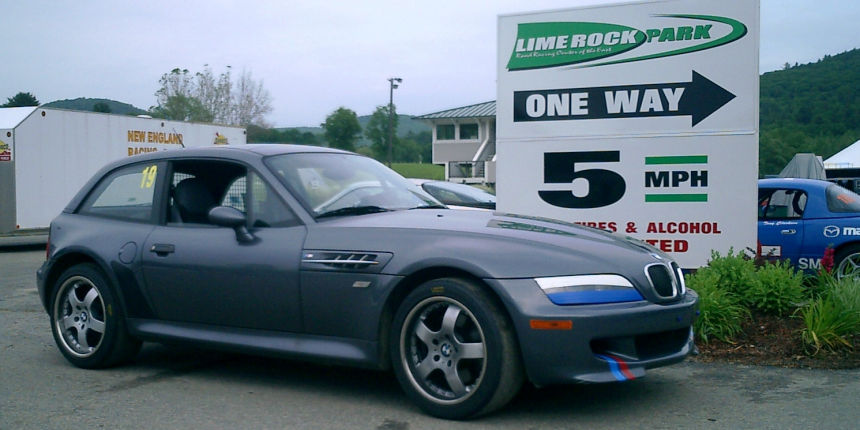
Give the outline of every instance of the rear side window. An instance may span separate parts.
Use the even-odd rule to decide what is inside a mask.
[[[855,193],[835,184],[832,184],[826,190],[826,197],[828,209],[832,212],[841,213],[849,213],[860,212],[860,197]]]
[[[83,203],[78,213],[134,221],[148,221],[152,219],[153,200],[158,174],[158,163],[129,166],[113,172],[103,179]]]

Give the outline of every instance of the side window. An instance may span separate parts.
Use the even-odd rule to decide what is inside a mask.
[[[152,220],[153,200],[158,174],[158,164],[142,164],[126,167],[111,173],[102,180],[84,202],[77,213],[134,221],[148,221]]]
[[[247,192],[247,183],[246,176],[241,176],[232,181],[225,194],[220,204],[222,206],[232,207],[242,212],[247,214],[246,206]]]
[[[298,219],[260,177],[241,164],[217,160],[182,160],[173,162],[173,173],[170,182],[172,186],[170,196],[168,222],[174,224],[209,224],[208,214],[211,209],[217,206],[232,207],[245,214],[251,227],[276,227],[298,225]]]
[[[436,140],[455,140],[455,124],[438,124],[436,127]]]
[[[806,193],[800,190],[782,189],[774,190],[769,196],[760,196],[759,203],[759,219],[801,219],[807,202],[807,197]]]
[[[767,210],[773,190],[769,189],[759,189],[758,204],[758,220],[762,220],[765,219],[765,213]]]
[[[479,138],[479,129],[478,124],[460,124],[460,131],[459,140],[474,140]]]
[[[253,227],[281,227],[297,225],[298,222],[295,216],[286,206],[275,193],[268,184],[257,175],[252,173],[249,177],[251,182],[252,206],[251,214]]]
[[[167,208],[169,212],[167,218],[169,224],[209,224],[208,214],[211,209],[220,205],[230,206],[246,213],[245,203],[246,193],[245,179],[248,172],[245,167],[236,163],[217,160],[188,159],[171,162],[172,172],[169,182],[171,184]]]

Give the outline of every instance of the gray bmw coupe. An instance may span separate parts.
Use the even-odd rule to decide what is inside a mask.
[[[488,413],[508,403],[526,379],[536,385],[583,382],[624,381],[644,376],[646,369],[680,362],[695,349],[691,330],[698,296],[685,288],[680,268],[666,255],[638,241],[568,223],[486,211],[452,211],[373,159],[342,151],[307,146],[245,145],[149,153],[111,163],[96,174],[51,224],[48,258],[37,274],[39,292],[60,352],[75,366],[98,369],[131,360],[143,341],[192,343],[205,347],[385,369],[392,368],[407,395],[427,413],[443,418],[462,419]]]

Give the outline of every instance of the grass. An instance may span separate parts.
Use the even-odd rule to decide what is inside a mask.
[[[802,335],[803,341],[817,353],[820,349],[835,350],[845,347],[852,348],[850,337],[860,333],[860,282],[853,279],[834,280],[828,273],[821,277],[822,290],[819,297],[808,306],[799,311],[805,325]]]
[[[427,163],[392,163],[392,169],[401,175],[407,178],[417,178],[439,180],[444,180],[444,166]]]

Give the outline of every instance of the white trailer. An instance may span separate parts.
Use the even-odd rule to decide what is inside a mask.
[[[59,214],[74,195],[96,171],[110,161],[147,152],[214,145],[246,144],[246,133],[243,128],[216,124],[194,123],[102,113],[75,111],[43,107],[20,107],[16,108],[0,108],[0,235],[9,235],[48,227],[52,219]]]

